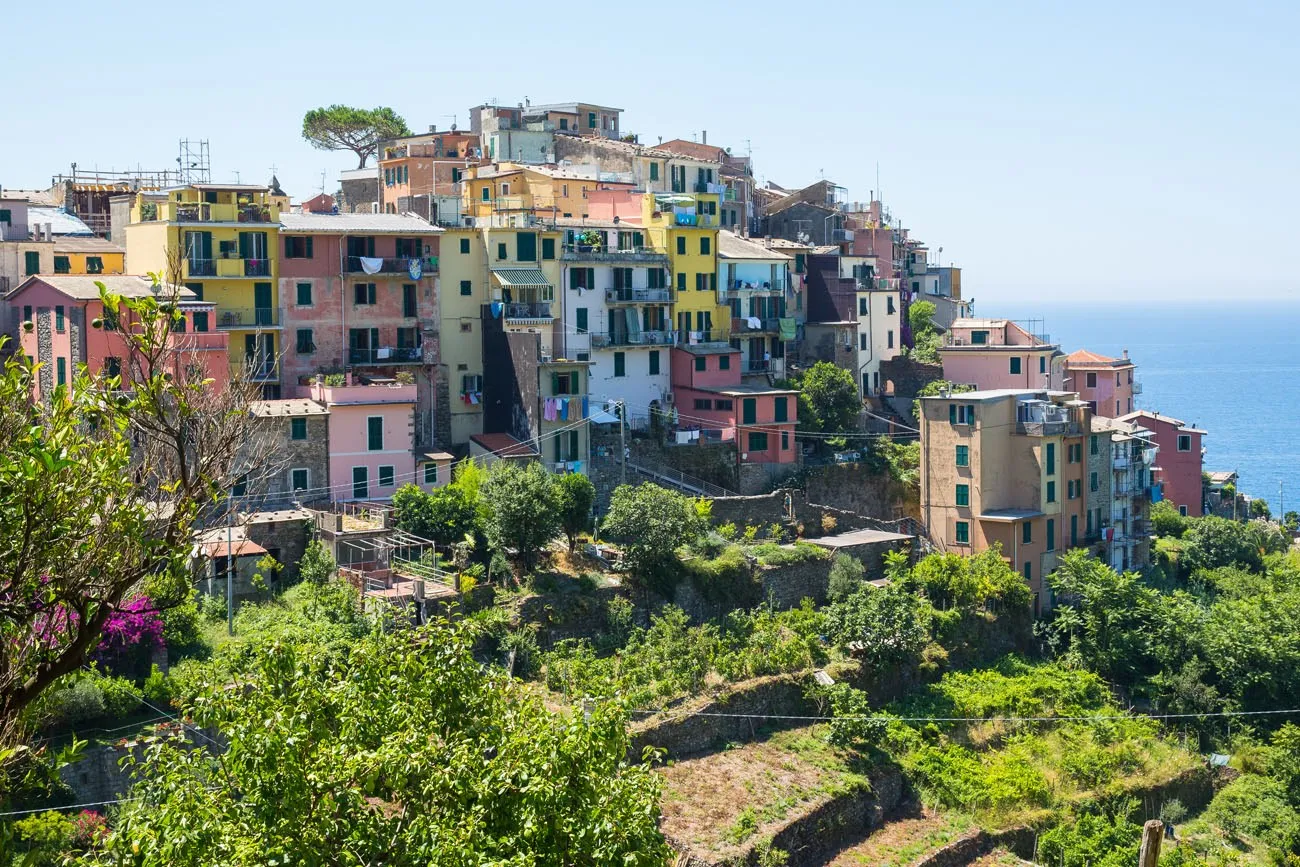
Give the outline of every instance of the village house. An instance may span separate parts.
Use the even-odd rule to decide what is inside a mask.
[[[1078,350],[1066,356],[1065,363],[1066,385],[1091,404],[1095,414],[1111,418],[1117,418],[1124,414],[1134,411],[1133,398],[1142,392],[1141,382],[1135,380],[1135,365],[1129,359],[1127,349],[1121,358],[1112,358],[1085,350]]]
[[[1140,410],[1118,417],[1119,421],[1137,424],[1153,433],[1158,453],[1157,465],[1151,467],[1152,481],[1159,484],[1162,497],[1174,504],[1182,515],[1197,517],[1204,514],[1203,493],[1203,440],[1207,432],[1172,417],[1148,410]]]
[[[1064,356],[1057,345],[1017,323],[1006,319],[958,319],[953,322],[939,351],[945,379],[953,383],[974,385],[978,390],[1028,389],[1063,390],[1065,377]]]

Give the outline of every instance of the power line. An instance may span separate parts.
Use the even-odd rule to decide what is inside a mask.
[[[7,817],[55,811],[81,809],[96,806],[103,806],[138,800],[140,799],[135,797],[120,798],[101,801],[89,802],[71,805],[51,806],[4,812],[0,813],[0,817]]]
[[[1273,710],[1167,714],[1145,713],[1135,716],[1122,714],[1078,716],[1015,716],[993,717],[899,717],[886,714],[878,715],[815,716],[768,714],[750,714],[689,711],[666,717],[666,721],[688,718],[694,716],[716,718],[728,718],[758,720],[779,720],[813,722],[830,722],[838,720],[878,720],[917,723],[1065,722],[1082,722],[1111,721],[1142,718],[1157,720],[1249,717],[1254,716],[1300,714],[1300,709],[1279,709]],[[664,714],[663,710],[646,709],[629,711],[631,714],[647,715]]]

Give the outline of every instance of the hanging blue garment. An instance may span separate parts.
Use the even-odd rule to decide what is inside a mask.
[[[585,395],[582,399],[581,409],[582,413],[581,418],[588,418],[588,399]]]
[[[503,303],[499,301],[493,301],[490,306],[491,314],[494,319],[500,318],[503,307]]]

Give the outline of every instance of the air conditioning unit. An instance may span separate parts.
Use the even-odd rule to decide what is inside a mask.
[[[674,394],[671,392],[665,392],[663,396],[663,400],[664,404],[670,406],[674,404]]]

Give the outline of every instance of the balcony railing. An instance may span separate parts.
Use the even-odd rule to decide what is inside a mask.
[[[713,227],[719,225],[717,216],[709,214],[683,213],[673,212],[673,222],[675,226],[696,227]]]
[[[1113,458],[1113,469],[1118,471],[1129,470],[1131,463],[1129,457],[1126,455]]]
[[[155,202],[156,207],[143,209],[139,220],[146,222],[161,220],[182,223],[206,223],[210,222],[267,224],[278,221],[278,208],[257,204]]]
[[[750,359],[746,366],[746,372],[753,373],[765,373],[770,372],[773,368],[773,364],[771,360],[754,359]]]
[[[762,333],[779,331],[779,318],[773,317],[750,317],[732,315],[732,321],[734,330],[740,333]],[[748,321],[753,318],[759,323],[755,326]]]
[[[403,257],[370,257],[348,256],[347,261],[347,269],[350,274],[409,274],[411,258]],[[428,271],[437,269],[436,258],[431,264],[430,257],[411,257],[422,259],[422,266],[424,270]],[[378,270],[369,272],[362,267],[363,258],[368,258],[370,262],[379,261],[380,265]]]
[[[187,276],[192,277],[212,277],[216,276],[216,260],[212,259],[190,258],[186,260],[186,268]]]
[[[640,262],[662,264],[667,264],[668,256],[664,253],[647,246],[615,248],[608,248],[600,245],[564,244],[562,250],[562,259],[603,262]]]
[[[506,320],[548,320],[552,318],[550,302],[535,302],[529,303],[513,302],[504,305],[504,316]]]
[[[279,311],[274,308],[246,308],[242,309],[223,309],[217,314],[216,325],[218,329],[227,330],[239,330],[266,327],[276,327],[280,325]]]
[[[667,303],[671,301],[671,290],[665,288],[616,288],[606,289],[605,295],[607,303]]]
[[[384,365],[418,363],[423,360],[423,351],[421,347],[378,347],[376,348],[350,348],[348,356],[350,365]]]
[[[604,332],[590,334],[592,348],[602,348],[616,346],[644,346],[671,345],[675,340],[675,331],[666,331],[641,331],[634,335],[624,332],[616,332],[612,334]]]

